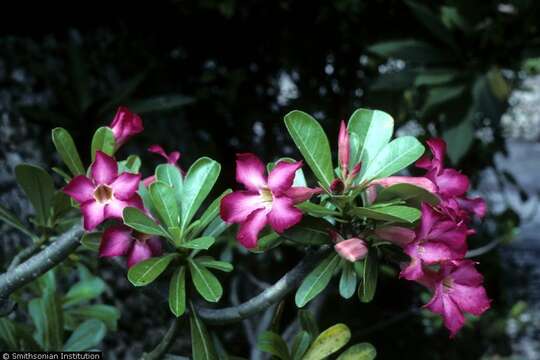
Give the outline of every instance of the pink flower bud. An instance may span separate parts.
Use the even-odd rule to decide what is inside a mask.
[[[334,247],[337,253],[343,258],[351,262],[354,262],[364,258],[368,254],[368,249],[365,242],[359,238],[351,238],[337,243]]]
[[[135,114],[130,111],[124,106],[119,107],[115,116],[110,126],[114,136],[116,143],[116,148],[118,148],[122,145],[133,136],[143,131],[144,130],[141,118],[136,114]]]
[[[334,194],[341,194],[343,193],[345,189],[345,185],[341,179],[335,178],[330,185],[330,191]]]
[[[414,240],[416,236],[415,231],[411,229],[398,226],[386,226],[388,227],[379,228],[375,230],[375,234],[382,239],[390,241],[395,244],[399,246],[404,246],[410,243]]]
[[[349,135],[345,122],[341,121],[340,129],[338,139],[338,156],[343,178],[347,176],[348,171],[350,154]]]

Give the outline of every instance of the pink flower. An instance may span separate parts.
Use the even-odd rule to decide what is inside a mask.
[[[351,238],[349,239],[340,241],[334,245],[335,251],[343,258],[351,262],[354,262],[364,258],[368,252],[368,248],[366,244],[363,239],[357,238]]]
[[[179,160],[181,155],[179,151],[174,151],[168,154],[164,150],[160,145],[155,144],[150,146],[147,150],[152,153],[160,155],[166,160],[168,164],[176,166],[180,171],[182,171],[177,164]],[[143,180],[143,184],[147,187],[151,185],[155,180],[155,174],[144,179]]]
[[[247,190],[234,192],[224,197],[221,202],[220,214],[222,219],[229,223],[239,223],[240,227],[237,236],[238,241],[248,249],[257,246],[258,234],[268,223],[276,232],[280,233],[300,222],[303,213],[293,205],[307,200],[322,190],[303,187],[292,187],[295,172],[302,166],[302,162],[291,163],[282,161],[277,164],[267,178],[265,174],[265,165],[253,154],[249,153],[237,154],[236,180],[244,185]]]
[[[382,239],[390,241],[396,245],[404,247],[414,241],[416,237],[416,234],[414,230],[408,228],[397,226],[385,226],[387,227],[378,228],[374,231],[377,236]]]
[[[350,154],[350,142],[348,130],[346,124],[342,119],[340,127],[338,138],[338,157],[340,165],[342,172],[342,178],[345,179],[348,174]]]
[[[143,131],[144,129],[141,118],[136,114],[129,111],[126,107],[120,106],[110,126],[115,138],[116,144],[117,149],[133,136]]]
[[[100,257],[104,257],[127,256],[127,262],[129,268],[136,264],[151,257],[161,255],[162,251],[161,242],[158,237],[139,233],[122,224],[108,227],[104,232],[101,241],[99,252]]]
[[[100,151],[97,151],[95,160],[91,166],[91,178],[80,175],[73,178],[63,191],[79,203],[84,219],[84,229],[89,230],[94,229],[106,219],[113,218],[118,219],[122,219],[122,212],[125,207],[136,207],[143,210],[142,200],[136,192],[140,179],[140,174],[123,173],[118,176],[118,166],[115,159]]]
[[[450,331],[452,338],[464,324],[465,320],[463,313],[467,312],[476,316],[480,315],[490,308],[490,301],[483,286],[483,277],[474,267],[474,262],[469,260],[464,260],[460,261],[451,261],[442,263],[433,283],[434,296],[425,307],[435,313],[442,315],[445,325]]]
[[[422,212],[421,223],[416,232],[415,240],[409,243],[404,246],[404,252],[411,257],[411,263],[401,272],[400,276],[409,280],[416,280],[423,276],[423,264],[434,264],[442,261],[451,260],[455,260],[463,258],[467,250],[466,238],[467,236],[467,228],[462,224],[458,224],[436,211],[429,205],[422,203]]]

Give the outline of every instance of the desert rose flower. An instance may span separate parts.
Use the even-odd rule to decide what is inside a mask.
[[[266,178],[264,165],[255,154],[247,153],[237,154],[236,167],[236,180],[248,190],[236,191],[224,197],[221,202],[220,213],[222,219],[227,222],[240,224],[237,239],[245,248],[252,248],[257,245],[258,235],[267,224],[279,234],[300,222],[303,213],[293,205],[307,200],[322,190],[305,187],[292,187],[296,171],[302,166],[302,162],[291,163],[280,161]]]
[[[142,200],[136,192],[141,177],[140,174],[123,173],[118,176],[118,166],[116,161],[111,157],[100,151],[97,150],[95,160],[91,166],[90,178],[80,175],[73,178],[63,191],[79,203],[84,220],[84,228],[88,231],[94,229],[106,219],[112,218],[121,219],[123,209],[129,206],[143,209]]]
[[[451,261],[442,263],[439,271],[433,284],[434,296],[425,307],[431,311],[442,316],[445,325],[450,331],[452,338],[464,324],[465,320],[463,313],[468,313],[478,316],[490,308],[490,301],[483,286],[483,276],[474,268],[474,262],[470,260],[463,260],[461,261]]]
[[[375,229],[374,233],[380,238],[391,242],[401,247],[404,247],[414,241],[416,237],[416,234],[414,230],[408,228],[397,226],[386,226],[384,227]]]
[[[355,237],[337,242],[334,246],[335,251],[339,254],[339,256],[351,262],[354,262],[364,258],[368,252],[368,248],[364,240]]]
[[[428,204],[422,203],[422,213],[420,226],[416,230],[415,240],[409,243],[404,246],[404,252],[411,257],[411,263],[401,272],[400,276],[409,280],[416,280],[423,276],[423,264],[434,264],[442,261],[462,259],[467,251],[466,236],[467,238],[467,228],[462,224],[458,224],[439,213]]]
[[[154,144],[149,147],[148,150],[149,152],[160,155],[166,160],[168,164],[176,166],[181,171],[180,167],[176,164],[179,160],[181,155],[179,151],[174,151],[168,154],[165,151],[160,145]],[[143,178],[143,182],[146,187],[150,186],[155,180],[155,174],[144,179]]]
[[[161,243],[158,237],[140,233],[135,231],[124,225],[115,225],[109,227],[104,231],[101,242],[99,252],[100,257],[104,257],[127,256],[127,266],[131,267],[136,264],[151,257],[161,255],[162,250]]]
[[[112,122],[109,127],[110,127],[113,133],[116,143],[116,148],[118,148],[122,145],[133,136],[143,131],[144,129],[143,124],[141,119],[138,115],[131,112],[124,106],[119,107],[115,116]]]

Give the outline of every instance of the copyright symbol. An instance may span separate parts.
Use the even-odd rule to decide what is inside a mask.
[[[10,359],[10,357],[9,353],[4,353],[2,356],[3,359],[6,360]]]

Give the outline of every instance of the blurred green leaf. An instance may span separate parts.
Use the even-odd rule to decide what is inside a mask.
[[[447,29],[438,16],[433,13],[429,8],[415,1],[409,0],[404,1],[409,7],[412,11],[414,16],[436,37],[441,41],[449,46],[455,51],[458,51],[459,49],[453,37],[453,34]]]
[[[319,329],[317,323],[313,314],[310,310],[306,309],[298,309],[298,316],[301,327],[304,330],[309,334],[312,339],[315,339],[319,334]]]
[[[166,94],[145,99],[131,102],[129,107],[133,112],[141,114],[149,113],[154,112],[174,110],[194,102],[193,98],[179,94]]]
[[[377,354],[376,350],[374,346],[368,343],[360,343],[354,345],[350,347],[337,358],[337,360],[374,360]]]
[[[55,292],[45,292],[41,298],[31,299],[28,305],[30,316],[36,328],[36,339],[45,351],[57,351],[62,349],[63,341],[63,324],[61,303],[58,294]]]
[[[55,147],[60,156],[70,171],[74,176],[80,175],[84,175],[85,170],[76,147],[73,139],[67,130],[59,127],[52,130],[52,139]]]
[[[277,334],[273,332],[269,331],[265,331],[259,335],[257,342],[257,347],[262,351],[273,355],[278,358],[282,360],[287,360],[291,359],[287,345],[283,339]]]
[[[291,351],[291,355],[293,360],[301,360],[309,347],[312,338],[307,331],[301,331],[294,337]]]
[[[41,168],[30,164],[21,164],[16,166],[15,171],[16,179],[19,184],[30,201],[36,213],[36,223],[43,226],[47,226],[49,220],[52,214],[52,206],[53,196],[55,191],[52,177],[47,172]]]
[[[65,314],[67,314],[72,317],[76,319],[95,319],[103,321],[109,331],[117,331],[117,323],[120,317],[120,313],[118,309],[113,306],[109,305],[101,304],[93,304],[91,305],[85,305],[81,306],[73,307],[69,309],[65,310]]]
[[[377,43],[368,47],[368,50],[384,58],[392,58],[401,59],[407,62],[423,64],[434,64],[447,62],[452,60],[447,52],[443,50],[434,47],[430,44],[423,41],[412,39],[402,39],[404,40],[386,41]]]
[[[37,236],[27,229],[18,218],[6,209],[0,205],[0,219],[9,225],[17,229],[27,235],[33,239],[37,239]]]
[[[73,285],[69,290],[66,295],[64,299],[64,306],[68,306],[93,299],[98,297],[104,292],[106,287],[105,282],[101,278],[97,277],[93,277],[87,280],[82,280]]]
[[[71,335],[66,342],[63,348],[64,351],[83,351],[95,348],[101,343],[106,334],[106,327],[103,322],[95,319],[89,319],[82,323]]]

